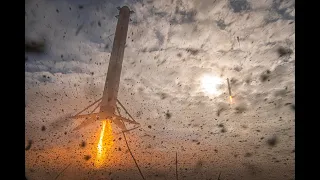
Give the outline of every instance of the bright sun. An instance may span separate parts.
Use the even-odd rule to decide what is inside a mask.
[[[201,85],[203,90],[208,93],[208,94],[213,95],[218,93],[217,86],[218,88],[218,85],[222,84],[222,80],[219,78],[215,76],[209,75],[204,75],[201,80]]]

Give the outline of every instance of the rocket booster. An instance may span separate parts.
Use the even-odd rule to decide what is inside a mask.
[[[231,89],[229,81],[229,78],[227,78],[228,87],[229,95],[230,102],[232,105],[233,99],[232,101]]]
[[[229,81],[229,78],[227,78],[228,87],[229,95],[229,96],[233,96],[231,94],[231,89]]]

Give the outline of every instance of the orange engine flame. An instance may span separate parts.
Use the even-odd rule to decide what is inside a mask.
[[[230,101],[231,105],[233,101],[232,99],[232,96],[229,96]]]
[[[113,141],[112,127],[111,126],[110,120],[106,120],[102,121],[102,129],[100,134],[99,141],[97,147],[97,153],[95,161],[95,165],[98,169],[100,167],[105,163],[103,162],[107,159],[108,155],[110,155],[112,147],[114,142]]]

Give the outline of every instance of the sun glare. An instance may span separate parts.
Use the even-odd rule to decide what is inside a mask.
[[[218,86],[218,85],[222,84],[222,80],[219,78],[215,76],[209,75],[204,75],[201,80],[202,89],[207,93],[211,95],[217,94],[218,92],[217,88]]]

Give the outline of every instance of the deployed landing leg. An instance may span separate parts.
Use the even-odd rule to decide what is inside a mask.
[[[70,118],[75,119],[85,118],[86,120],[81,123],[80,125],[75,128],[74,129],[74,130],[78,130],[89,125],[97,120],[106,120],[104,119],[100,119],[99,114],[100,113],[94,113],[94,111],[98,108],[99,108],[102,98],[99,99],[88,106],[79,112],[75,115],[70,117]],[[131,115],[120,102],[117,98],[118,105],[119,104],[120,105],[132,120],[122,117],[120,113],[119,109],[117,106],[117,111],[118,115],[114,114],[112,114],[112,118],[110,120],[114,122],[116,125],[122,129],[122,132],[128,132],[141,126],[138,126],[128,130],[125,125],[124,122],[128,122],[128,123],[140,125],[139,123],[135,121]],[[86,114],[80,115],[86,110],[95,105],[97,106],[88,114]]]

